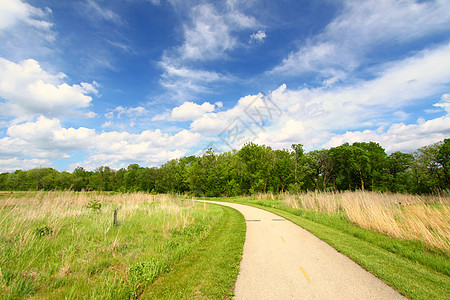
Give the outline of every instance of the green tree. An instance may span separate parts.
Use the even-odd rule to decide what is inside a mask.
[[[270,147],[257,145],[253,143],[248,143],[237,152],[237,154],[245,164],[245,169],[243,183],[244,190],[250,193],[261,192],[266,192],[269,179],[273,170],[275,159],[275,155]]]
[[[281,150],[274,150],[275,159],[273,171],[273,175],[271,177],[271,184],[275,192],[279,191],[284,192],[287,186],[293,182],[294,175],[293,170],[294,172],[294,161],[292,158],[292,152],[286,149]]]
[[[390,154],[386,159],[386,163],[388,176],[387,185],[389,191],[396,192],[407,192],[409,188],[409,184],[411,176],[409,170],[410,170],[414,160],[413,154],[411,154],[398,151]]]
[[[412,192],[420,193],[426,193],[435,192],[444,187],[440,184],[442,183],[444,178],[443,169],[441,165],[438,161],[438,155],[441,148],[444,142],[439,142],[434,144],[422,147],[416,150],[413,154],[415,159],[412,168],[413,172],[416,182],[416,190]]]
[[[450,187],[450,139],[448,138],[443,141],[443,142],[437,154],[436,159],[437,163],[442,167],[443,178],[441,186],[442,189],[449,189]]]

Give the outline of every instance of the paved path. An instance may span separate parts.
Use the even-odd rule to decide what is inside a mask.
[[[339,253],[333,248],[304,229],[285,219],[272,213],[256,208],[239,204],[211,202],[235,208],[243,214],[247,223],[247,229],[242,262],[235,289],[235,299],[365,299],[404,299],[400,294],[347,257]]]

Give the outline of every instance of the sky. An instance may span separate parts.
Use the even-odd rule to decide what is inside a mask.
[[[378,142],[389,153],[396,151],[409,152],[450,137],[450,1],[424,1],[242,0],[204,1],[174,0],[0,0],[0,172],[46,167],[70,171],[79,166],[91,171],[103,165],[118,169],[133,164],[148,167],[160,166],[171,159],[192,155],[200,155],[210,147],[219,153],[236,149],[249,142],[270,146],[274,149],[290,148],[292,144],[302,144],[307,151],[335,147],[347,142]]]

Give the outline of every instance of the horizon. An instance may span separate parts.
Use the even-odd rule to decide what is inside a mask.
[[[355,142],[377,142],[389,153],[400,151],[408,153],[450,137],[450,3],[446,1],[283,1],[180,1],[176,0],[120,1],[83,0],[65,1],[36,0],[32,1],[6,0],[0,3],[0,144],[0,172],[47,167],[71,172],[78,166],[90,171],[103,165],[118,170],[134,164],[144,167],[158,167],[171,159],[200,154],[210,147],[219,152],[240,148],[246,141],[268,146],[274,149],[287,149],[293,144],[302,144],[306,151],[325,149]]]

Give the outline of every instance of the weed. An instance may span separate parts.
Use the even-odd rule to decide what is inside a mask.
[[[98,199],[93,199],[95,200],[91,200],[86,207],[90,209],[94,212],[99,212],[101,209],[102,205]]]
[[[47,235],[52,235],[53,231],[51,228],[46,225],[42,226],[44,227],[39,227],[35,229],[35,233],[38,237],[49,236]]]

